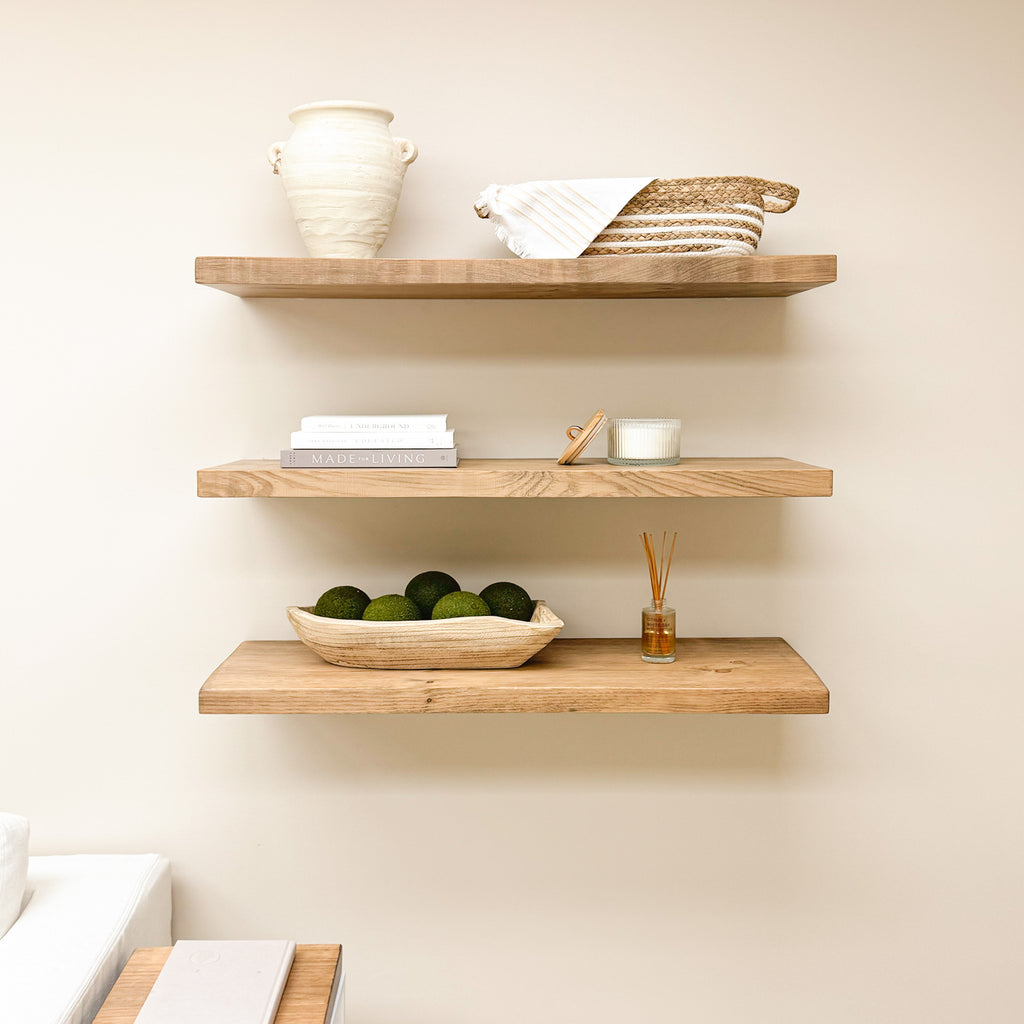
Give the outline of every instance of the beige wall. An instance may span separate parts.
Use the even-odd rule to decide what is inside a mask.
[[[843,1024],[1020,1020],[1021,866],[1021,352],[1016,188],[1022,167],[1019,5],[919,3],[517,4],[145,3],[33,4],[6,16],[11,52],[3,63],[3,434],[6,454],[2,806],[31,815],[34,853],[161,850],[174,864],[178,937],[283,937],[345,943],[353,1024],[671,1021]],[[196,254],[303,255],[302,246],[264,149],[290,132],[289,108],[332,96],[375,100],[396,110],[395,130],[420,144],[384,256],[499,256],[505,252],[471,206],[486,183],[544,177],[748,173],[790,181],[803,190],[794,212],[768,221],[763,252],[837,252],[840,282],[789,300],[546,303],[243,301],[190,282]],[[632,634],[646,585],[638,531],[680,530],[672,587],[684,634],[786,636],[831,687],[832,714],[808,718],[608,716],[198,717],[195,696],[206,675],[244,638],[289,638],[283,608],[345,581],[384,593],[425,567],[449,568],[470,588],[511,576],[565,615],[568,636]],[[685,454],[787,456],[835,468],[835,498],[750,501],[201,501],[193,497],[196,467],[273,453],[309,411],[446,409],[468,455],[555,455],[565,427],[600,406],[613,414],[676,413],[685,419]]]

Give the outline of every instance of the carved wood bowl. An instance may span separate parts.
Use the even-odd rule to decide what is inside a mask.
[[[387,669],[509,668],[520,666],[545,647],[565,625],[542,601],[537,600],[531,620],[523,621],[488,615],[430,620],[398,621],[373,621],[330,618],[314,615],[311,607],[290,606],[286,611],[299,640],[330,664],[360,668]]]

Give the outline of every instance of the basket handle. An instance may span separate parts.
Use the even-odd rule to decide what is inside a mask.
[[[799,193],[797,188],[788,184],[760,179],[754,179],[753,184],[758,187],[764,201],[765,212],[778,213],[785,213],[796,204]]]

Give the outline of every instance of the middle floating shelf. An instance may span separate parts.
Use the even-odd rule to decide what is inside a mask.
[[[298,641],[244,641],[203,684],[198,697],[201,714],[323,714],[327,713],[600,712],[817,714],[829,712],[829,691],[806,661],[781,638],[679,638],[675,663],[647,664],[640,659],[638,639],[556,639],[522,667],[507,669],[383,670],[338,667],[327,663]]]
[[[457,468],[371,469],[283,469],[276,460],[241,460],[197,471],[198,497],[474,497],[503,498],[694,497],[826,497],[832,494],[832,470],[783,458],[687,458],[672,466],[650,467],[613,466],[603,461],[585,460],[569,465],[559,465],[552,459],[464,459]]]

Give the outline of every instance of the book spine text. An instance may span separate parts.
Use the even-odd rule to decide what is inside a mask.
[[[455,468],[458,464],[458,451],[455,447],[443,449],[387,449],[365,450],[361,449],[339,450],[292,449],[281,451],[281,468]]]
[[[301,419],[301,431],[308,432],[374,433],[395,431],[418,432],[443,431],[447,429],[447,414],[442,414],[430,415],[384,416],[308,416]]]

